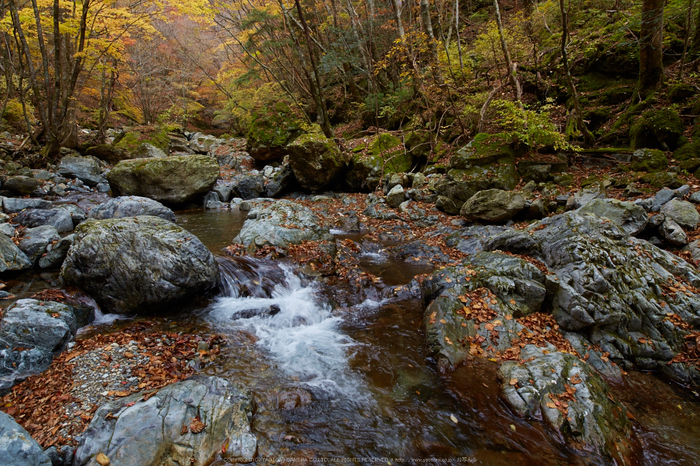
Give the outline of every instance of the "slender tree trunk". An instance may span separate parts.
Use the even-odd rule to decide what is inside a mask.
[[[459,0],[455,0],[455,27],[457,43],[458,51],[460,66],[460,70],[463,75],[464,72],[464,66],[462,50],[461,45],[460,33],[459,14]]]
[[[494,4],[500,41],[507,68],[508,78],[516,93],[516,100],[522,109],[522,91],[517,76],[517,65],[512,62],[508,47],[505,39],[503,25],[498,0],[494,0]]]
[[[531,15],[535,9],[536,8],[537,0],[523,0],[523,7],[524,11],[527,16]]]
[[[421,94],[420,89],[421,80],[420,73],[411,44],[406,39],[405,32],[401,15],[402,11],[402,8],[399,4],[399,0],[392,0],[392,4],[397,24],[397,33],[402,42],[407,48],[409,59],[413,73],[413,77],[412,81],[414,94],[417,96]]]
[[[663,16],[665,0],[643,0],[642,5],[642,18],[640,37],[640,62],[639,93],[641,98],[645,98],[648,93],[657,89],[664,80],[663,51]]]
[[[568,88],[572,95],[573,99],[575,116],[579,129],[583,135],[586,144],[591,145],[594,141],[594,137],[587,128],[583,119],[577,92],[570,70],[568,59],[567,49],[569,34],[568,24],[569,20],[568,10],[565,4],[565,0],[559,0],[562,17],[562,25],[563,29],[561,45],[562,60],[566,76]]]
[[[313,49],[312,42],[307,24],[303,15],[299,0],[295,0],[296,7],[300,21],[304,30],[309,57],[313,73],[313,79],[310,81],[315,88],[311,90],[314,94],[319,114],[319,122],[324,135],[328,138],[334,138],[334,133],[327,116],[326,105],[322,90],[322,83],[320,79]]]
[[[691,32],[692,14],[694,6],[694,0],[688,0],[688,9],[686,17],[685,30],[685,34],[683,51],[680,64],[678,71],[678,79],[682,78],[686,61],[690,40],[691,36]]]
[[[420,8],[421,20],[424,31],[428,38],[429,46],[434,63],[433,68],[435,70],[436,78],[442,83],[442,77],[440,68],[439,57],[437,42],[434,35],[429,7],[428,0],[420,0]]]

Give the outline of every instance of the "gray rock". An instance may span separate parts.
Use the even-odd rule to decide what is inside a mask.
[[[668,188],[661,188],[655,195],[652,201],[650,209],[651,212],[659,212],[664,205],[676,196],[676,193],[672,190]]]
[[[233,241],[253,249],[267,245],[285,248],[292,244],[299,244],[304,241],[316,241],[326,238],[331,238],[328,228],[320,226],[320,219],[308,208],[288,200],[259,199],[242,203],[240,209],[249,211],[248,217],[238,235]]]
[[[58,242],[61,238],[56,228],[50,225],[45,225],[27,229],[19,244],[19,248],[28,258],[33,264],[36,264],[41,256],[46,252],[48,245],[54,242]]]
[[[480,191],[473,196],[464,204],[460,210],[460,215],[471,221],[478,220],[490,223],[504,223],[511,219],[525,207],[525,199],[521,193],[494,189],[484,191]]]
[[[609,461],[624,458],[632,451],[634,433],[624,405],[611,400],[608,396],[610,389],[600,376],[585,362],[570,354],[559,352],[552,346],[546,349],[528,345],[521,352],[522,363],[507,361],[499,369],[502,397],[509,406],[522,417],[539,418],[556,433],[556,437],[568,445],[573,444],[578,448],[595,454]],[[566,407],[557,399],[568,392],[572,399],[564,400]]]
[[[40,187],[41,183],[40,181],[32,177],[23,176],[12,176],[8,178],[3,182],[2,187],[3,189],[12,191],[21,195],[27,195],[31,194]]]
[[[265,195],[268,197],[276,197],[284,193],[284,192],[294,181],[294,175],[290,165],[286,163],[278,167],[275,168],[270,175],[265,175],[264,185]]]
[[[80,223],[87,219],[88,217],[85,211],[77,205],[70,203],[64,204],[57,204],[55,209],[61,209],[67,212],[70,216],[72,220],[74,226],[76,226]]]
[[[176,218],[173,211],[159,202],[145,197],[135,196],[122,196],[110,200],[94,208],[89,211],[89,218],[100,220],[105,219],[131,217],[146,215],[158,217],[175,223]]]
[[[52,206],[51,202],[43,199],[21,198],[11,198],[5,197],[2,201],[3,210],[8,214],[21,212],[22,210],[35,208],[42,209],[47,209]]]
[[[58,172],[63,176],[70,178],[77,178],[88,186],[93,187],[105,180],[102,176],[102,168],[100,162],[97,158],[90,156],[71,156],[62,157],[58,167]]]
[[[227,205],[222,202],[219,193],[215,191],[211,191],[204,196],[203,205],[205,209],[218,209],[223,208]]]
[[[0,323],[0,394],[4,394],[14,385],[32,375],[40,373],[48,368],[54,355],[61,351],[75,335],[77,328],[77,320],[74,312],[67,305],[55,302],[42,302],[32,299],[21,299],[10,307]]]
[[[697,210],[695,205],[689,202],[678,199],[672,199],[662,207],[661,212],[668,218],[672,218],[679,226],[692,230],[696,229],[700,220],[700,215]]]
[[[25,429],[15,422],[14,418],[0,411],[0,464],[7,466],[52,466],[51,459],[46,455],[41,447],[30,435]]]
[[[325,188],[331,183],[349,161],[341,152],[334,141],[325,137],[321,134],[303,134],[286,147],[289,154],[289,164],[299,185],[306,190],[317,191]]]
[[[16,232],[16,228],[11,224],[7,223],[3,223],[1,224],[0,225],[0,232],[10,238],[14,236]]]
[[[196,237],[180,227],[158,217],[146,216],[101,220],[88,220],[77,227],[75,235],[75,242],[70,249],[61,269],[61,277],[66,284],[80,287],[97,301],[105,312],[120,313],[149,313],[173,307],[182,302],[209,292],[215,288],[219,277],[219,270],[213,255]]]
[[[452,365],[460,364],[466,357],[470,348],[459,343],[482,337],[481,343],[477,345],[482,354],[490,347],[495,351],[505,352],[510,348],[511,342],[524,327],[513,318],[528,315],[541,309],[546,295],[546,277],[538,268],[522,259],[499,253],[482,252],[466,258],[460,265],[440,269],[424,280],[421,289],[423,300],[427,305],[424,318],[428,349],[442,361],[447,361]],[[488,321],[493,327],[494,333],[484,325],[475,328],[475,313],[485,311],[492,317]]]
[[[689,243],[687,235],[681,226],[677,222],[670,218],[666,218],[660,227],[659,232],[666,241],[673,246],[682,247]]]
[[[391,188],[386,197],[386,201],[390,206],[394,208],[398,208],[406,199],[405,191],[401,185],[398,184]]]
[[[699,191],[692,194],[689,199],[692,202],[698,204],[700,204],[700,191]]]
[[[131,153],[131,158],[163,158],[168,156],[164,151],[159,148],[148,143],[142,143]]]
[[[219,200],[223,202],[229,202],[231,199],[233,190],[233,186],[229,183],[223,184],[225,183],[218,183],[214,186],[213,191],[219,195]]]
[[[10,238],[4,235],[0,235],[0,272],[21,270],[33,267],[32,263],[29,259]]]
[[[254,173],[250,173],[234,177],[234,183],[233,190],[237,197],[247,200],[261,197],[265,191],[263,185],[263,176],[256,172]]]
[[[74,222],[70,213],[64,209],[29,209],[23,211],[16,216],[15,222],[27,228],[32,228],[47,225],[54,227],[60,233],[72,231],[74,227]]]
[[[371,218],[383,220],[399,220],[400,218],[393,209],[391,209],[383,199],[370,203],[363,212],[363,216],[364,215]]]
[[[46,253],[38,260],[38,266],[42,269],[60,268],[68,252],[74,241],[74,235],[72,234],[63,238],[55,244],[49,244],[46,249]]]
[[[192,135],[189,144],[190,148],[195,152],[201,154],[206,154],[210,152],[215,147],[220,144],[224,142],[224,140],[219,139],[211,135],[206,135],[202,133],[196,133]]]
[[[116,195],[134,195],[147,197],[162,202],[178,204],[187,202],[193,199],[198,195],[210,191],[219,176],[219,166],[215,159],[206,155],[187,155],[183,156],[172,156],[164,158],[136,159],[121,161],[106,175],[112,190]]]
[[[614,222],[621,227],[629,235],[634,236],[644,231],[648,221],[648,217],[646,211],[641,207],[630,202],[625,202],[614,199],[596,199],[581,207],[578,211],[583,214],[589,213],[601,218],[606,218]]]
[[[595,199],[603,199],[607,197],[605,193],[605,188],[596,183],[585,188],[580,191],[575,193],[572,208],[577,209],[587,204]]]
[[[176,383],[159,390],[157,394],[143,402],[143,394],[137,394],[110,402],[98,409],[88,428],[80,438],[73,465],[79,466],[96,464],[95,456],[103,452],[114,465],[154,465],[177,464],[199,466],[210,464],[212,458],[218,453],[229,463],[251,463],[256,453],[257,439],[250,431],[250,419],[252,415],[252,403],[249,395],[243,393],[221,378],[196,376],[185,381]],[[184,426],[188,426],[197,415],[205,426],[203,433],[182,433]],[[222,445],[227,449],[222,452]]]

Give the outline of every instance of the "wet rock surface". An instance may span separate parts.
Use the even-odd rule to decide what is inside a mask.
[[[249,396],[221,378],[196,376],[188,380],[165,387],[144,401],[141,393],[109,403],[98,409],[93,420],[81,439],[75,455],[74,464],[81,465],[97,464],[96,456],[101,452],[115,464],[163,465],[176,463],[199,465],[206,465],[220,452],[224,458],[233,462],[248,462],[255,456],[257,440],[250,430],[250,417],[252,413],[252,405]]]
[[[220,273],[212,254],[196,237],[180,227],[159,217],[141,216],[120,219],[94,220],[83,222],[76,230],[74,243],[69,252],[61,270],[61,276],[65,283],[79,287],[95,298],[105,311],[116,313],[152,313],[167,307],[176,302],[193,298],[211,291],[215,288]]]
[[[27,431],[14,421],[12,417],[0,411],[0,461],[3,465],[10,466],[51,466],[52,462],[38,443],[31,437]]]

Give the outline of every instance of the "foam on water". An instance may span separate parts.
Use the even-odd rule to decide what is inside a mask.
[[[241,327],[253,332],[259,339],[257,344],[264,348],[277,363],[278,367],[288,375],[298,377],[300,381],[310,387],[318,388],[330,394],[358,398],[360,379],[349,369],[348,360],[355,342],[339,330],[341,319],[332,315],[330,306],[319,302],[313,285],[305,285],[288,267],[282,266],[286,279],[275,286],[268,298],[240,296],[234,288],[227,291],[230,296],[220,296],[208,309],[208,317],[216,321],[217,326],[233,331]],[[254,309],[267,309],[273,305],[279,306],[279,312],[272,316],[268,314],[244,318],[235,318],[242,313]]]

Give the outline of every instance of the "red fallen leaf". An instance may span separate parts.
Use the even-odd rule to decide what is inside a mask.
[[[185,434],[189,433],[189,429],[187,425],[183,425],[181,431],[180,435],[187,435]]]
[[[135,402],[130,402],[125,405],[127,407],[131,407],[135,405]]]

